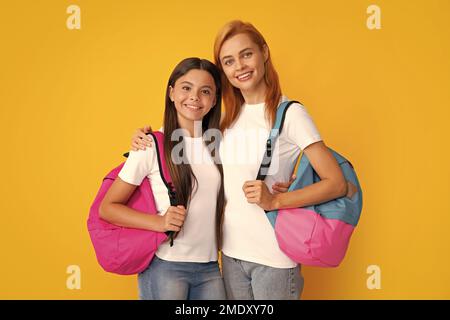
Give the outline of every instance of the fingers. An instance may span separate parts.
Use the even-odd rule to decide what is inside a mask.
[[[244,186],[253,186],[262,184],[262,181],[260,180],[249,180],[251,181],[246,181],[244,184]]]
[[[250,186],[248,187],[243,188],[244,193],[247,194],[253,192],[255,192],[262,189],[261,188],[260,186]]]
[[[180,231],[180,230],[184,223],[186,216],[186,211],[184,207],[182,206],[176,206],[178,207],[170,206],[165,215],[165,217],[166,223],[165,223],[167,231]]]
[[[181,228],[183,225],[184,223],[185,222],[177,219],[171,218],[173,219],[169,219],[167,223],[169,227],[176,227]],[[179,231],[177,230],[172,230],[175,231]]]
[[[152,147],[152,138],[145,133],[146,132],[151,132],[151,127],[149,126],[145,126],[147,127],[137,129],[134,134],[132,138],[131,150],[135,151],[140,150],[145,150],[147,146],[148,147]]]
[[[261,200],[261,196],[262,192],[260,187],[247,187],[245,192],[245,196],[247,200],[248,203],[259,203]]]
[[[131,148],[131,150],[136,151],[141,150],[145,150],[147,146],[147,144],[144,144],[142,140],[143,139],[137,138],[133,138]]]
[[[287,192],[290,185],[290,183],[282,183],[278,182],[272,185],[272,190],[275,192],[280,193]]]
[[[186,214],[186,210],[183,205],[178,205],[177,207],[173,206],[169,207],[169,209],[170,211],[178,213],[184,215]]]
[[[179,232],[181,229],[182,228],[171,224],[166,227],[166,231],[172,231]]]
[[[244,183],[243,188],[244,193],[248,203],[259,203],[261,200],[262,189],[262,185],[264,182],[260,180],[256,180],[252,181],[248,181]]]
[[[260,180],[254,180],[250,181],[246,181],[241,189],[245,192],[248,188],[252,188],[257,187],[261,188],[261,187],[264,182]]]
[[[276,185],[273,185],[272,188],[273,193],[277,194],[279,193],[283,193],[288,191],[288,189],[289,188]]]
[[[289,182],[277,182],[272,185],[272,189],[274,192],[275,193],[283,193],[288,191],[289,189],[289,188],[296,178],[296,176],[297,175],[293,174],[290,179]]]
[[[184,213],[180,213],[171,211],[166,214],[168,220],[177,220],[183,222],[184,222],[186,215]]]
[[[248,197],[247,198],[247,202],[250,203],[255,204],[259,204],[261,200],[261,197],[257,195],[252,195]]]
[[[147,143],[152,142],[152,140],[151,136],[148,135],[148,131],[147,133],[145,133],[142,131],[138,131],[136,134],[138,138],[142,140]]]
[[[247,200],[250,199],[260,199],[260,193],[258,192],[253,192],[246,195]]]
[[[277,182],[272,186],[274,186],[278,188],[287,188],[289,187],[291,183],[289,182]]]

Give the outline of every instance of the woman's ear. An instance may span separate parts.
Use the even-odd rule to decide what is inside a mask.
[[[269,57],[269,49],[267,45],[268,44],[264,44],[263,46],[263,50],[264,62],[268,62],[267,61]]]

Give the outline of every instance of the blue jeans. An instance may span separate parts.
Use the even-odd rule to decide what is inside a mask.
[[[303,290],[304,281],[301,273],[300,264],[293,268],[276,268],[229,257],[222,253],[222,268],[227,297],[231,300],[269,300],[273,299],[280,300],[298,300]]]
[[[138,275],[139,297],[142,300],[224,300],[226,297],[224,285],[217,261],[205,263],[185,262],[175,262],[163,260],[155,256],[147,269]]]

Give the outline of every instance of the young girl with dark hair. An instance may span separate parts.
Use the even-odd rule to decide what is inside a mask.
[[[208,144],[217,142],[205,141],[203,131],[210,129],[218,130],[221,114],[221,88],[220,75],[216,66],[207,60],[196,58],[189,58],[180,62],[172,72],[167,85],[164,121],[164,156],[175,190],[176,206],[170,206],[169,196],[160,175],[155,148],[136,151],[131,151],[118,177],[108,191],[100,207],[100,217],[111,223],[124,227],[145,229],[162,232],[172,231],[177,233],[172,246],[167,241],[161,244],[148,268],[138,275],[139,295],[141,299],[226,299],[225,291],[217,260],[220,246],[222,217],[225,208],[222,165],[216,160],[217,156],[209,152]],[[126,206],[127,200],[144,179],[150,179],[159,215],[144,214]],[[194,158],[198,153],[203,156]],[[175,152],[181,150],[182,155]]]

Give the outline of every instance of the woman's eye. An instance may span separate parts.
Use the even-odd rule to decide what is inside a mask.
[[[227,60],[223,63],[228,66],[232,64],[233,61],[231,60]]]
[[[182,90],[187,91],[191,90],[189,89],[191,88],[187,86],[183,86],[182,89]]]
[[[202,93],[206,95],[209,95],[210,93],[210,91],[208,90],[202,90]]]
[[[248,58],[252,56],[252,52],[248,52],[244,53],[244,58]]]

